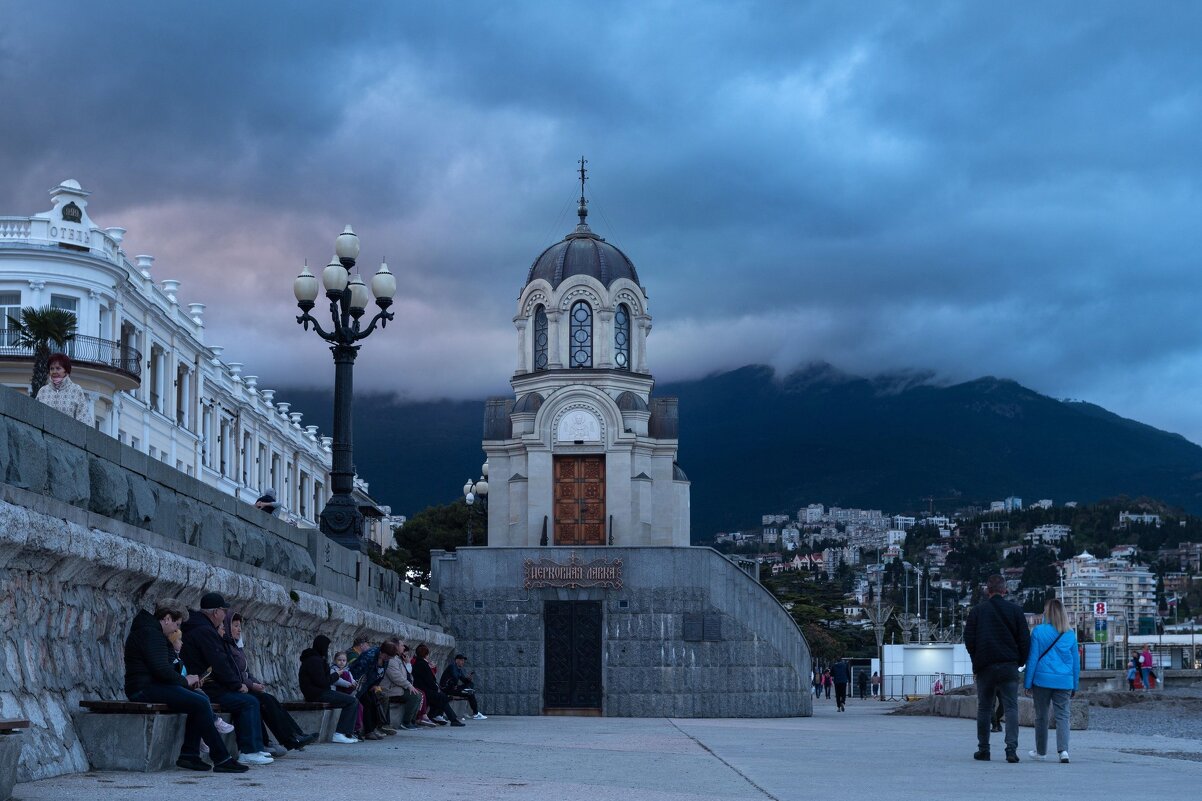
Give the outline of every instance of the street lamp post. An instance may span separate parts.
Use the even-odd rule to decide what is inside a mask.
[[[368,303],[368,288],[358,273],[351,274],[359,254],[359,241],[349,225],[336,240],[335,257],[324,269],[321,282],[330,305],[331,331],[326,331],[311,313],[319,293],[318,280],[306,265],[294,282],[294,294],[302,314],[296,319],[307,331],[311,323],[318,336],[330,343],[335,365],[334,422],[332,450],[331,495],[320,516],[320,529],[326,536],[351,549],[360,550],[362,542],[363,517],[352,497],[354,473],[352,446],[353,365],[360,347],[357,343],[372,333],[378,322],[382,328],[395,317],[388,309],[396,292],[396,280],[384,262],[371,280],[371,291],[380,309],[364,328],[360,325]]]
[[[481,468],[481,476],[478,480],[473,482],[470,478],[466,481],[463,490],[468,510],[467,529],[467,546],[474,546],[472,529],[474,520],[473,507],[476,500],[480,500],[482,507],[487,515],[487,498],[489,489],[487,481],[489,466],[486,461]],[[487,516],[486,525],[485,537],[487,545]]]

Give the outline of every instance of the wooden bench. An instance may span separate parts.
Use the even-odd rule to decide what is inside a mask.
[[[330,742],[335,731],[340,710],[327,703],[298,700],[281,702],[282,707],[289,713],[304,732],[315,732],[319,734],[318,742]]]
[[[182,746],[186,719],[184,714],[171,711],[166,704],[127,701],[86,699],[79,702],[82,711],[72,714],[76,733],[92,768],[97,770],[158,771],[172,768]]]
[[[0,734],[11,734],[16,733],[21,729],[26,729],[30,727],[30,721],[21,719],[0,719]]]

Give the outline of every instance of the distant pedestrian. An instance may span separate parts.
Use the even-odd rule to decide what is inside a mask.
[[[822,674],[816,670],[813,673],[812,681],[814,696],[817,700],[821,697],[822,687]]]
[[[1070,700],[1078,689],[1080,664],[1076,636],[1061,602],[1054,598],[1047,601],[1044,608],[1044,621],[1032,631],[1025,675],[1025,687],[1032,692],[1035,710],[1035,749],[1029,753],[1032,758],[1040,760],[1046,758],[1050,705],[1055,707],[1056,738],[1057,752],[1061,763],[1069,763]]]
[[[826,699],[830,701],[833,685],[833,677],[830,669],[828,667],[823,674],[823,687]]]
[[[831,673],[835,689],[835,694],[838,711],[842,712],[845,711],[845,704],[847,696],[847,688],[850,681],[850,667],[844,658],[840,658],[833,666]]]
[[[867,672],[862,671],[858,674],[857,681],[858,696],[860,700],[866,700],[867,690],[869,684]]]
[[[1129,687],[1129,691],[1134,691],[1135,687],[1136,679],[1140,669],[1140,657],[1138,652],[1134,652],[1128,664],[1127,678]]]
[[[1150,691],[1151,687],[1151,679],[1155,678],[1153,667],[1153,655],[1150,649],[1150,645],[1146,644],[1140,656],[1141,679],[1144,686],[1144,691]]]
[[[977,725],[978,746],[974,759],[986,761],[990,759],[990,719],[995,697],[1000,696],[1005,712],[1005,749],[1007,762],[1018,763],[1018,668],[1025,664],[1030,647],[1030,635],[1022,609],[1004,599],[1007,591],[1005,578],[995,573],[987,579],[988,598],[970,611],[964,630],[964,643],[972,662],[978,702]]]
[[[878,671],[874,671],[870,681],[872,688],[872,696],[877,697],[881,696],[882,678]]]

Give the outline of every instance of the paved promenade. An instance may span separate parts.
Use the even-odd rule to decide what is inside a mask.
[[[463,728],[405,732],[383,741],[350,746],[320,745],[239,776],[170,772],[154,774],[92,773],[17,785],[14,798],[26,801],[145,799],[149,801],[212,801],[219,798],[363,801],[390,798],[498,800],[534,799],[599,801],[684,801],[692,799],[805,800],[837,794],[844,798],[884,797],[933,801],[1000,796],[1011,798],[1185,798],[1202,782],[1202,741],[1084,731],[1072,732],[1072,765],[1032,762],[1025,755],[1033,746],[1033,730],[1020,730],[1021,764],[1007,765],[996,733],[993,762],[973,761],[975,722],[966,720],[885,715],[892,703],[850,702],[846,713],[836,713],[832,702],[821,701],[813,718],[738,720],[494,717]]]

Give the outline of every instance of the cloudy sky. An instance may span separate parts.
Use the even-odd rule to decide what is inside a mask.
[[[182,280],[181,300],[208,303],[208,339],[268,386],[328,386],[333,368],[321,342],[295,325],[290,283],[304,261],[321,267],[346,222],[360,234],[365,266],[386,258],[399,279],[397,322],[364,343],[356,385],[416,397],[476,397],[504,391],[515,363],[514,303],[532,259],[574,225],[575,159],[589,158],[591,225],[635,260],[656,316],[649,361],[657,377],[673,381],[757,361],[784,370],[819,359],[858,374],[919,368],[950,382],[989,374],[1013,378],[1050,395],[1085,399],[1202,442],[1202,189],[1202,7],[1192,3],[800,2],[226,2],[4,2],[0,39],[0,214],[26,215],[48,208],[47,190],[69,176],[93,192],[89,212],[99,224],[127,227],[126,252],[156,255],[155,276]]]

